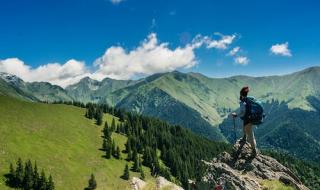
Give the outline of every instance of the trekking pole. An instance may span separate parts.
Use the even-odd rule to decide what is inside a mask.
[[[235,117],[233,115],[233,119],[234,131],[234,142],[236,143],[237,138],[236,131]]]

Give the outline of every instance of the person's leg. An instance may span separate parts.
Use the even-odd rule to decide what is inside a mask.
[[[256,143],[253,131],[253,125],[250,123],[246,125],[245,128],[246,135],[251,146],[254,154],[256,154]]]
[[[245,127],[246,123],[244,121],[243,123],[243,137],[241,139],[241,143],[245,143],[247,139],[246,137],[247,135],[246,134]]]

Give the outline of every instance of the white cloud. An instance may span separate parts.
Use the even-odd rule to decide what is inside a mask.
[[[271,49],[270,47],[270,52],[275,55],[278,55],[291,57],[292,55],[290,50],[288,46],[289,46],[288,42],[284,42],[286,43],[272,45]]]
[[[249,59],[247,57],[243,56],[238,56],[234,58],[235,63],[238,64],[243,65],[247,65],[249,63]]]
[[[65,64],[51,63],[44,65],[42,65],[36,68],[32,68],[24,63],[24,62],[16,58],[9,58],[4,60],[0,60],[0,71],[12,74],[17,76],[21,78],[25,81],[31,82],[38,81],[44,81],[64,87],[68,85],[76,82],[88,74],[88,72],[85,67],[85,64],[82,62],[74,60],[73,59],[66,62]]]
[[[194,49],[199,47],[192,44],[188,44],[183,47],[178,47],[174,49],[171,49],[168,47],[169,43],[159,43],[156,34],[152,33],[138,47],[130,51],[126,51],[123,47],[119,46],[113,46],[107,49],[103,56],[96,60],[95,65],[98,66],[98,70],[94,73],[94,77],[99,79],[103,78],[107,76],[111,78],[120,79],[129,79],[137,76],[155,74],[153,73],[172,71],[181,68],[188,68],[192,67],[197,63],[195,54]]]
[[[33,68],[16,58],[9,58],[4,60],[0,60],[0,72],[4,72],[16,75],[27,82],[42,81],[49,82],[64,87],[77,82],[83,77],[88,76],[94,79],[101,80],[107,77],[115,79],[130,79],[162,72],[167,72],[179,69],[190,68],[197,64],[195,50],[201,47],[220,49],[225,49],[231,44],[235,37],[235,35],[225,35],[219,34],[220,39],[214,40],[207,36],[198,35],[190,42],[183,46],[179,46],[171,49],[168,42],[159,42],[156,33],[151,33],[148,37],[139,44],[136,48],[129,50],[121,46],[112,46],[106,49],[105,53],[94,62],[94,67],[92,71],[88,70],[84,62],[79,61],[72,59],[63,64],[55,63],[46,64]],[[246,64],[249,60],[241,58],[237,61],[241,64]]]
[[[113,4],[118,4],[124,1],[125,0],[111,0],[109,1]]]
[[[220,39],[216,40],[214,40],[209,37],[205,37],[205,41],[204,41],[209,49],[211,48],[222,49],[227,49],[229,45],[231,45],[235,39],[236,37],[236,35],[235,34],[231,35],[223,35],[219,33],[214,33],[219,36],[220,36]]]
[[[230,56],[234,56],[240,51],[240,47],[238,46],[236,47],[235,47],[229,51],[228,55]]]

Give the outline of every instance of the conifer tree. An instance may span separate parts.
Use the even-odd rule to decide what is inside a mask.
[[[109,159],[111,158],[112,152],[112,144],[110,140],[107,140],[107,146],[105,152],[106,150],[106,158]]]
[[[96,111],[95,120],[96,118],[96,123],[97,125],[101,125],[103,120],[103,113],[101,109],[99,107]]]
[[[23,164],[21,158],[19,158],[17,162],[16,172],[15,173],[16,175],[15,180],[16,178],[16,183],[18,187],[22,187],[23,180],[24,176],[24,171]]]
[[[140,165],[139,160],[137,156],[136,156],[132,159],[134,159],[134,164],[132,169],[134,170],[132,171],[138,172],[140,168]]]
[[[108,144],[107,146],[107,141],[104,137],[103,141],[102,148],[105,152],[107,150]]]
[[[111,140],[111,137],[112,133],[109,127],[108,128],[108,124],[109,123],[105,122],[105,125],[103,130],[104,138],[108,140]]]
[[[119,146],[117,146],[116,151],[116,158],[119,159],[121,158],[121,154]]]
[[[123,179],[128,180],[129,180],[130,177],[128,164],[127,163],[124,170]]]
[[[39,189],[42,190],[46,190],[47,186],[47,179],[43,170],[42,170],[40,179],[39,180]]]
[[[40,179],[37,166],[37,163],[35,162],[33,174],[33,178],[34,180],[33,185],[33,189],[39,189],[39,177]]]
[[[112,132],[115,131],[116,127],[114,118],[112,118],[111,130]]]
[[[85,190],[93,190],[97,188],[97,182],[96,182],[94,174],[91,174],[90,179],[88,181],[88,187],[85,188]]]
[[[115,153],[116,154],[115,142],[116,141],[112,140],[111,150],[111,154],[115,157],[116,157]]]
[[[54,190],[54,184],[51,174],[48,179],[48,181],[46,185],[46,187],[47,189],[45,190]]]
[[[116,133],[120,133],[120,124],[118,124],[116,128]]]
[[[129,162],[132,158],[132,152],[131,147],[130,138],[128,138],[127,143],[125,144],[126,150],[127,155],[128,153],[127,157],[127,159]]]
[[[14,168],[12,163],[10,163],[9,176],[9,184],[15,187],[17,185],[16,182],[15,178],[16,174],[15,168]]]
[[[25,163],[25,167],[23,181],[23,188],[26,189],[31,189],[33,186],[33,175],[34,175],[31,161],[29,160]]]
[[[141,175],[140,177],[143,181],[145,178],[145,176],[144,171],[142,167],[140,167],[140,175]]]

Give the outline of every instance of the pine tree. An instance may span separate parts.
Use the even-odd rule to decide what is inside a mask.
[[[121,155],[119,146],[117,146],[116,151],[116,158],[119,159],[121,158]]]
[[[129,180],[130,176],[129,175],[129,168],[127,163],[124,170],[124,173],[122,177],[124,178],[122,179]]]
[[[120,133],[120,124],[118,124],[116,128],[116,133]]]
[[[111,147],[111,154],[115,157],[117,156],[115,155],[116,153],[115,143],[113,139]]]
[[[22,187],[23,180],[24,176],[24,171],[23,164],[21,158],[19,158],[17,162],[16,173],[15,171],[16,177],[15,176],[17,187]]]
[[[107,140],[105,139],[103,139],[102,149],[105,151],[107,150],[108,145],[107,144]]]
[[[132,156],[131,143],[130,139],[129,137],[126,144],[125,144],[127,156],[127,160],[129,161],[132,160]]]
[[[17,186],[15,178],[16,174],[15,168],[14,168],[12,163],[10,163],[9,176],[9,183],[11,186],[16,187]]]
[[[139,160],[137,156],[136,156],[132,159],[134,159],[134,164],[132,169],[134,170],[132,171],[138,172],[140,168],[140,165]]]
[[[110,139],[111,141],[111,137],[112,133],[109,127],[108,128],[108,124],[109,123],[105,122],[105,125],[103,130],[104,138],[108,140]]]
[[[88,187],[85,189],[89,190],[93,190],[97,188],[97,182],[96,182],[94,174],[91,174],[91,176],[88,182]]]
[[[140,173],[141,177],[140,177],[143,181],[145,178],[145,176],[144,171],[142,167],[140,167]]]
[[[114,118],[112,119],[111,130],[112,132],[115,131],[116,127]]]
[[[110,140],[107,140],[107,146],[105,152],[106,150],[106,158],[109,159],[111,158],[112,152],[112,144]]]
[[[23,188],[26,189],[31,189],[33,186],[33,175],[34,175],[31,161],[29,159],[25,164],[24,176],[23,181]]]
[[[48,183],[47,181],[46,186],[47,190],[54,190],[54,184],[51,174],[48,179]]]
[[[42,170],[40,179],[39,180],[39,190],[46,190],[47,186],[47,179],[43,170]]]
[[[35,161],[33,176],[34,181],[33,185],[33,189],[39,189],[39,175],[37,167],[37,163]]]
[[[96,121],[97,126],[98,125],[101,125],[103,120],[103,113],[101,109],[99,108],[97,108],[95,117]]]

